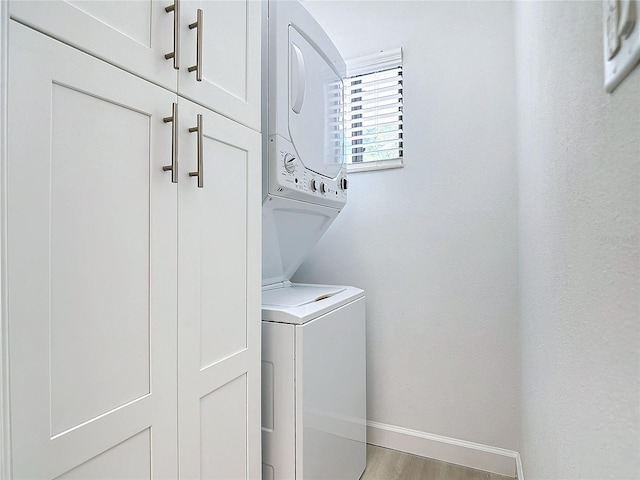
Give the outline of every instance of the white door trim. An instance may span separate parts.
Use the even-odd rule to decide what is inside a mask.
[[[1,0],[0,5],[0,142],[0,479],[9,479],[11,470],[10,458],[9,393],[8,360],[8,328],[7,305],[7,281],[6,272],[7,238],[6,220],[7,198],[8,106],[8,36],[9,25],[8,2]]]

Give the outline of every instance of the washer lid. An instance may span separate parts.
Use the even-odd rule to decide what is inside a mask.
[[[308,304],[331,298],[338,293],[345,291],[347,287],[335,286],[292,284],[287,287],[264,291],[262,295],[262,302],[263,306],[297,307]]]
[[[284,282],[278,286],[274,285],[263,287],[262,296],[262,320],[267,321],[297,325],[301,325],[316,319],[358,299],[364,297],[364,291],[355,287],[350,286],[295,284]],[[286,305],[277,305],[269,302],[277,302]]]

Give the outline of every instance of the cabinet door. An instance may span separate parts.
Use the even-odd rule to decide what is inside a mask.
[[[181,65],[178,82],[179,94],[256,130],[260,130],[261,46],[261,2],[254,0],[222,0],[218,1],[194,0],[183,0],[181,4]],[[196,28],[190,29],[189,26],[198,20],[198,9],[202,9],[201,24]],[[200,70],[188,71],[191,66],[198,66]],[[196,80],[199,71],[201,81]],[[201,50],[198,57],[198,43]]]
[[[177,188],[162,167],[170,163],[171,123],[164,123],[176,95],[12,21],[10,27],[9,85],[8,234],[8,298],[12,461],[14,478],[105,479],[177,478],[176,377],[177,260],[176,256]]]
[[[196,478],[228,480],[260,478],[261,459],[260,430],[260,283],[261,140],[257,132],[181,99],[179,116],[181,136],[178,229],[179,260],[178,315],[178,352],[180,479]],[[202,188],[197,188],[198,178],[188,173],[198,171],[198,148],[201,153]],[[189,129],[197,126],[197,115],[201,115],[201,131],[189,133]]]
[[[10,17],[75,47],[160,85],[175,91],[177,86],[177,76],[171,59],[165,59],[164,55],[173,51],[174,14],[164,10],[173,1],[145,0],[126,1],[110,0],[10,0]]]

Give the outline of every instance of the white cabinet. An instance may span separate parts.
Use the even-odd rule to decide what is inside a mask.
[[[261,461],[260,422],[260,286],[261,145],[260,134],[183,99],[178,105],[181,137],[178,231],[179,257],[179,280],[178,335],[179,343],[178,386],[180,462],[182,478],[233,479],[260,478]],[[198,178],[188,173],[200,171],[202,188],[197,188]],[[201,132],[188,132],[200,123]],[[198,150],[203,158],[198,163]]]
[[[164,55],[173,51],[173,12],[165,12],[165,7],[171,3],[152,0],[121,1],[115,0],[12,0],[9,5],[11,18],[60,40],[126,70],[174,91],[177,87],[176,73],[171,60],[164,59]]]
[[[11,18],[148,80],[174,91],[178,91],[180,95],[256,130],[260,130],[260,106],[261,70],[260,37],[262,3],[256,0],[172,0],[141,0],[131,1],[109,0],[15,0],[10,2],[10,14]],[[178,50],[178,59],[166,57]],[[199,26],[194,25],[199,17]]]
[[[203,31],[206,42],[217,41],[228,56],[204,51],[202,83],[187,72],[188,54],[180,55],[180,74],[163,55],[173,48],[173,12],[166,13],[164,2],[54,1],[10,1],[7,227],[7,264],[9,354],[11,457],[14,478],[109,479],[260,479],[260,278],[261,144],[259,130],[260,4],[252,1],[182,2],[179,7],[183,49],[198,29],[189,29],[188,7],[202,8],[205,22],[225,28],[224,35]],[[172,150],[177,151],[176,183],[172,183]],[[244,44],[232,34],[234,26],[244,32]],[[213,66],[218,62],[230,70],[220,75]],[[189,82],[204,87],[190,91],[181,89]],[[198,187],[198,150],[202,188]],[[179,113],[171,120],[173,104]],[[142,24],[146,31],[133,33]]]
[[[171,127],[161,120],[176,95],[12,21],[10,32],[8,202],[8,299],[12,452],[14,478],[55,478],[69,471],[67,478],[106,478],[148,478],[151,470],[156,478],[176,478],[176,332],[177,244],[175,226],[177,219],[177,189],[161,166],[170,163]]]
[[[255,34],[260,32],[261,12],[262,7],[261,2],[254,0],[224,0],[220,1],[192,0],[180,0],[180,9],[182,18],[180,36],[181,66],[179,70],[178,87],[181,95],[227,116],[256,130],[260,130],[260,90],[261,86],[260,63],[260,39],[256,39]],[[188,26],[198,21],[198,10],[200,10],[200,23],[195,29]],[[193,71],[189,72],[189,67],[197,67]],[[200,59],[198,59],[198,46],[200,50]]]

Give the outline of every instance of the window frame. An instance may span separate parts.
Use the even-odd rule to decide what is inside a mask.
[[[363,56],[350,59],[345,62],[347,67],[347,74],[344,81],[344,123],[345,161],[348,173],[377,170],[400,168],[404,167],[403,156],[403,95],[403,55],[402,48],[386,50]],[[358,144],[352,144],[348,135],[353,126],[348,126],[353,119],[347,120],[356,109],[351,110],[347,98],[352,94],[349,90],[351,86],[351,80],[357,77],[387,71],[393,69],[399,69],[399,95],[397,103],[399,107],[397,124],[399,133],[399,156],[392,159],[374,160],[358,162],[347,162],[355,152],[351,151]]]

